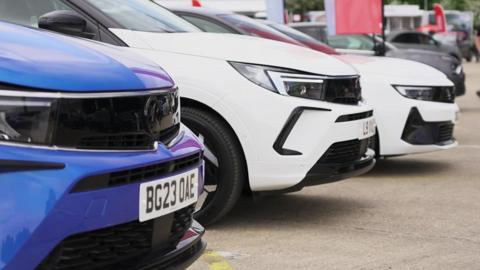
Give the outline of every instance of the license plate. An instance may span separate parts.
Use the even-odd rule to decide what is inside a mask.
[[[139,220],[141,222],[149,220],[169,214],[197,202],[198,198],[198,178],[199,170],[197,169],[185,173],[154,181],[143,183],[140,185]]]
[[[376,123],[375,119],[369,119],[371,120],[364,121],[360,123],[360,139],[363,139],[368,138],[376,134]]]

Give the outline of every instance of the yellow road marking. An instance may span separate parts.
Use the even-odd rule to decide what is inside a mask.
[[[203,260],[208,263],[208,266],[210,270],[233,270],[233,269],[230,265],[225,258],[218,253],[214,251],[209,250],[208,252],[207,250],[203,256]]]

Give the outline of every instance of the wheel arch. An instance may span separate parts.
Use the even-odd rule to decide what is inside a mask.
[[[199,109],[210,113],[214,115],[223,121],[235,137],[235,140],[242,152],[242,158],[244,162],[245,166],[245,171],[247,178],[247,182],[246,180],[245,187],[248,192],[252,192],[250,184],[249,170],[248,165],[246,158],[245,150],[240,140],[238,135],[228,121],[218,112],[214,109],[208,105],[199,101],[184,97],[180,97],[182,107],[187,107]]]

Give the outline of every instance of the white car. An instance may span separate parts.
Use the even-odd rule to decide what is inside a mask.
[[[354,66],[360,72],[363,93],[366,103],[374,107],[378,131],[377,140],[373,148],[381,156],[385,157],[427,152],[450,149],[458,145],[453,135],[454,127],[460,110],[455,102],[455,89],[453,83],[441,72],[429,66],[416,62],[394,58],[357,56],[353,55],[341,55],[337,57]]]
[[[133,0],[54,0],[62,4],[41,9],[49,14],[31,14],[33,9],[17,10],[11,14],[25,14],[24,18],[39,18],[39,27],[79,36],[85,36],[114,44],[127,46],[161,65],[177,81],[182,97],[182,121],[195,132],[206,144],[206,197],[202,208],[196,213],[199,220],[207,225],[219,219],[231,209],[245,187],[254,192],[283,192],[299,190],[305,186],[330,182],[361,174],[370,170],[375,165],[374,152],[368,148],[369,141],[376,131],[372,108],[362,103],[358,74],[352,67],[333,57],[304,48],[272,41],[248,37],[202,33],[182,33],[197,30],[193,26],[160,6],[149,1]],[[38,3],[37,0],[30,0],[25,2]]]

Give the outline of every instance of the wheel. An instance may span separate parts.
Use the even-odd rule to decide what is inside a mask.
[[[199,197],[195,217],[199,222],[205,226],[210,225],[218,221],[230,211],[238,200],[243,191],[243,187],[247,180],[246,166],[244,158],[243,152],[235,135],[227,125],[224,120],[212,113],[199,109],[191,107],[182,107],[181,111],[182,115],[182,122],[196,134],[205,146],[204,158],[205,162],[205,186],[203,194]]]

